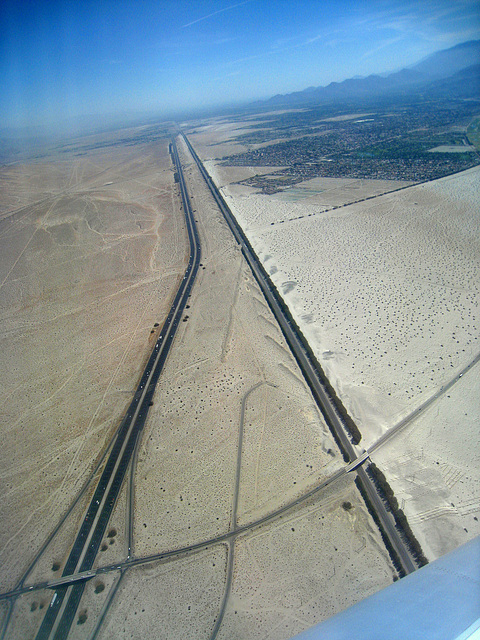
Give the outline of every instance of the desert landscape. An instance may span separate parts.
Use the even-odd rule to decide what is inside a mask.
[[[236,139],[238,122],[217,129],[209,123],[189,136],[205,164],[308,341],[325,372],[362,433],[361,447],[372,449],[372,460],[383,470],[428,558],[432,560],[480,533],[478,522],[480,503],[478,465],[479,442],[477,392],[473,387],[479,352],[479,297],[480,267],[478,202],[480,171],[476,168],[420,185],[391,181],[315,178],[268,196],[238,182],[259,173],[259,167],[224,166],[221,155],[225,141]],[[374,445],[391,430],[393,434],[386,444]]]
[[[360,593],[369,593],[392,581],[396,575],[378,531],[351,477],[297,506],[294,502],[345,464],[309,392],[262,295],[199,174],[184,150],[187,176],[202,240],[202,264],[176,347],[162,375],[138,458],[135,487],[134,552],[139,558],[178,549],[178,561],[166,559],[154,570],[155,562],[128,574],[98,636],[106,639],[119,629],[119,620],[125,620],[124,632],[132,631],[139,623],[136,613],[125,608],[144,583],[144,575],[169,575],[169,607],[159,607],[165,597],[164,582],[151,580],[142,601],[145,614],[157,610],[165,638],[176,638],[180,632],[189,637],[288,637],[356,601]],[[332,577],[317,573],[323,563],[335,568],[341,584],[349,579],[349,567],[356,566],[361,578],[340,597],[324,600],[315,592]],[[188,559],[181,560],[181,550],[211,539]],[[144,614],[144,634],[152,633],[153,617]],[[324,555],[318,556],[318,536],[325,535]],[[275,512],[291,503],[292,507],[282,516],[275,517]],[[260,525],[254,524],[270,514],[272,519]],[[188,562],[189,578],[184,579],[184,564]],[[239,526],[247,530],[239,536],[235,531]],[[205,603],[205,592],[211,594],[212,601]]]
[[[146,424],[93,567],[95,577],[86,583],[69,638],[140,637],[162,627],[162,637],[289,637],[398,579],[398,575],[376,525],[345,463],[253,275],[185,147],[180,150],[203,248],[199,272],[150,408]],[[4,256],[2,295],[5,382],[2,478],[6,487],[2,539],[2,593],[23,586],[22,595],[1,600],[5,638],[35,638],[55,591],[43,586],[59,578],[112,444],[112,438],[133,393],[186,266],[187,244],[184,217],[166,140],[148,143],[142,131],[132,131],[132,147],[117,149],[110,139],[88,143],[96,147],[80,158],[82,146],[68,150],[66,159],[55,156],[4,169],[5,198],[2,226],[9,253]],[[29,186],[21,203],[14,200],[19,180]]]
[[[12,588],[26,572],[42,546],[75,500],[80,502],[50,548],[42,578],[57,574],[91,490],[91,482],[101,465],[117,424],[130,399],[153,343],[158,324],[162,322],[184,269],[186,256],[184,221],[173,213],[177,208],[167,141],[157,146],[141,145],[135,149],[118,148],[106,141],[86,153],[60,153],[27,163],[2,167],[1,267],[2,351],[2,440],[1,461],[3,491],[0,556],[2,592]],[[95,139],[79,145],[96,145]]]
[[[342,0],[263,3],[250,0],[190,2],[29,2],[1,3],[0,212],[0,640],[291,640],[298,638],[459,640],[478,632],[480,532],[480,16],[478,2],[353,2]]]
[[[398,579],[398,569],[345,462],[262,293],[183,140],[177,140],[201,244],[200,268],[150,406],[147,420],[93,566],[94,578],[86,582],[69,638],[144,637],[162,628],[162,637],[286,638],[332,615]],[[84,140],[31,161],[4,167],[1,230],[5,248],[1,289],[4,364],[2,475],[5,487],[2,544],[2,593],[21,587],[22,595],[0,600],[4,638],[35,638],[55,591],[43,585],[59,578],[124,414],[184,274],[188,256],[186,224],[168,139],[142,127],[121,133],[132,141],[127,148],[113,136]],[[276,167],[226,167],[219,153],[232,153],[239,124],[208,125],[189,136],[285,302],[334,388],[362,434],[356,455],[366,452],[386,478],[426,558],[432,560],[479,534],[478,338],[479,224],[475,209],[480,173],[477,168],[421,185],[405,181],[317,177],[268,195],[241,182],[255,175],[267,178]]]

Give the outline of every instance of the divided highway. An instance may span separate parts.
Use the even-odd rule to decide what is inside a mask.
[[[119,428],[113,447],[63,571],[62,576],[67,584],[56,589],[35,640],[63,640],[67,637],[85,587],[85,580],[69,586],[68,576],[84,574],[91,569],[103,538],[137,442],[145,423],[149,405],[152,400],[156,384],[164,365],[197,274],[201,256],[200,242],[186,187],[175,141],[172,141],[170,148],[176,168],[187,227],[190,247],[190,256],[188,265],[169,313],[142,376],[133,399]]]
[[[111,452],[65,566],[61,578],[56,583],[55,592],[35,640],[65,640],[75,617],[86,583],[97,571],[91,571],[138,440],[144,426],[148,410],[159,377],[164,365],[196,277],[201,257],[200,242],[175,142],[173,140],[170,148],[176,168],[189,239],[190,253],[188,265],[167,318],[144,371],[129,408],[119,428]],[[281,306],[277,292],[235,219],[204,167],[187,138],[183,136],[190,152],[237,241],[275,316],[322,412],[335,432],[350,463],[334,475],[340,475],[353,471],[357,472],[364,489],[406,574],[417,568],[371,480],[361,465],[368,457],[368,452],[357,452],[348,435],[334,404],[320,380],[314,365]],[[216,542],[229,538],[249,525],[220,536]],[[332,476],[324,484],[328,484],[337,478]],[[288,504],[280,513],[292,507]],[[192,546],[190,550],[208,543]],[[263,519],[269,521],[272,515]],[[297,502],[303,501],[304,495]]]
[[[241,249],[294,355],[311,389],[318,406],[336,435],[350,463],[358,462],[359,457],[364,458],[364,451],[359,455],[351,441],[334,403],[321,381],[315,366],[304,347],[298,335],[290,323],[283,309],[278,292],[273,285],[250,244],[222,196],[186,136],[182,135],[203,177]],[[393,517],[387,510],[372,481],[360,463],[355,470],[388,538],[389,542],[399,559],[405,574],[415,571],[417,566],[410,552],[406,547],[395,525]]]

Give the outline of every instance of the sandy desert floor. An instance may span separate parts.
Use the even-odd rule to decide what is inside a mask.
[[[158,385],[138,453],[115,507],[94,568],[106,569],[87,584],[69,637],[162,638],[287,638],[392,582],[397,576],[377,529],[349,473],[302,501],[302,497],[345,465],[339,451],[232,236],[184,148],[182,151],[202,242],[202,264],[183,320]],[[23,575],[28,586],[59,577],[98,476],[109,441],[132,394],[183,272],[186,254],[185,230],[166,142],[90,151],[84,156],[3,169],[6,198],[0,228],[6,250],[2,257],[2,307],[3,423],[0,467],[6,491],[2,498],[1,559],[2,593],[14,586]],[[15,600],[5,638],[34,638],[54,591],[40,588]],[[68,516],[25,577],[26,571],[63,515]],[[133,529],[129,531],[129,491],[134,490]],[[129,536],[136,565],[126,564]],[[26,194],[18,201],[18,185],[25,185]],[[0,601],[0,616],[7,616],[6,602]]]
[[[385,473],[402,502],[414,530],[431,560],[479,533],[480,500],[477,452],[479,427],[478,392],[471,386],[477,377],[479,345],[480,222],[478,207],[480,192],[480,168],[476,168],[429,183],[413,186],[397,184],[394,192],[379,181],[361,181],[319,178],[296,185],[293,196],[287,191],[269,196],[237,184],[239,168],[219,166],[220,159],[205,162],[270,275],[288,304],[328,376],[363,434],[362,445],[366,448],[373,446],[378,438],[415,413],[432,396],[439,398],[372,456]],[[446,394],[441,390],[453,381],[457,381]],[[452,484],[450,472],[458,479]],[[212,158],[204,148],[204,158]],[[195,134],[190,137],[195,147]]]
[[[248,526],[302,496],[344,464],[275,322],[235,242],[203,184],[196,167],[189,166],[187,174],[202,240],[202,266],[175,346],[160,380],[138,458],[135,487],[134,555],[142,558],[174,549],[179,551],[178,558],[149,563],[126,574],[98,637],[145,637],[153,632],[152,619],[161,620],[163,638],[209,638],[220,613],[224,617],[216,638],[286,638],[391,582],[395,574],[377,530],[350,476],[271,521],[236,535],[236,526]],[[181,551],[206,539],[210,544],[182,559]],[[232,586],[225,583],[229,565],[232,573]],[[222,543],[214,540],[225,533],[230,534]],[[322,595],[332,586],[331,596]]]
[[[392,439],[372,454],[372,458],[387,476],[398,500],[428,558],[436,558],[474,537],[480,535],[480,472],[480,447],[479,410],[480,384],[477,365],[463,375],[461,379],[418,418],[414,420]]]
[[[325,487],[321,484],[345,465],[269,309],[186,149],[181,148],[202,242],[202,264],[185,315],[160,380],[138,452],[111,519],[94,567],[106,570],[87,583],[69,638],[136,638],[287,638],[391,583],[396,574],[379,533],[349,473]],[[476,169],[416,187],[401,182],[313,179],[270,197],[234,182],[278,168],[220,167],[222,156],[245,150],[231,140],[252,123],[223,121],[199,129],[191,138],[305,334],[327,374],[363,433],[362,443],[387,478],[429,560],[480,534],[478,370],[479,199],[480,171]],[[83,517],[111,439],[155,341],[187,261],[185,230],[166,140],[129,146],[92,144],[81,156],[76,151],[1,168],[0,237],[0,360],[2,365],[1,454],[0,591],[8,591],[23,577],[31,585],[60,576],[74,536]],[[5,638],[33,638],[54,592],[40,589],[16,599]],[[29,567],[63,515],[67,518],[26,576]],[[130,490],[134,492],[133,528],[128,529]],[[0,600],[0,625],[8,614],[7,602]],[[125,564],[130,541],[136,565]],[[301,496],[321,486],[308,500]]]
[[[0,284],[1,423],[0,471],[3,486],[0,531],[0,582],[2,591],[13,587],[96,467],[130,398],[155,337],[154,324],[162,322],[185,265],[186,247],[184,222],[172,212],[178,210],[167,144],[92,150],[85,156],[76,156],[72,153],[2,168],[0,180],[2,189]]]

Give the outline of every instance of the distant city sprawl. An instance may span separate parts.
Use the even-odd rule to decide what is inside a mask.
[[[467,169],[480,163],[478,151],[464,128],[475,115],[475,105],[459,101],[442,101],[433,103],[395,106],[345,119],[341,116],[329,117],[328,108],[289,113],[267,118],[252,127],[252,131],[238,137],[234,141],[251,148],[246,152],[229,156],[222,164],[229,166],[277,166],[282,168],[268,175],[256,175],[240,183],[259,188],[265,193],[274,193],[285,187],[316,177],[398,180],[418,182],[435,179]]]

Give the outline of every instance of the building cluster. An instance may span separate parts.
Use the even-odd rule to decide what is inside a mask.
[[[466,124],[471,116],[462,105],[443,105],[443,109],[436,104],[381,112],[347,120],[318,122],[313,111],[311,121],[302,113],[300,122],[296,122],[296,114],[292,112],[289,122],[282,121],[280,131],[276,130],[276,119],[269,119],[263,126],[239,137],[237,142],[253,146],[250,150],[223,159],[223,164],[229,166],[242,166],[283,167],[276,172],[261,176],[256,175],[240,183],[259,188],[265,193],[273,193],[293,184],[316,177],[354,178],[365,179],[400,180],[415,182],[430,180],[463,170],[480,163],[479,154],[471,151],[464,133]],[[461,145],[467,150],[462,153],[432,153],[431,149],[441,145]],[[285,141],[266,143],[265,140],[277,140],[283,137]]]

